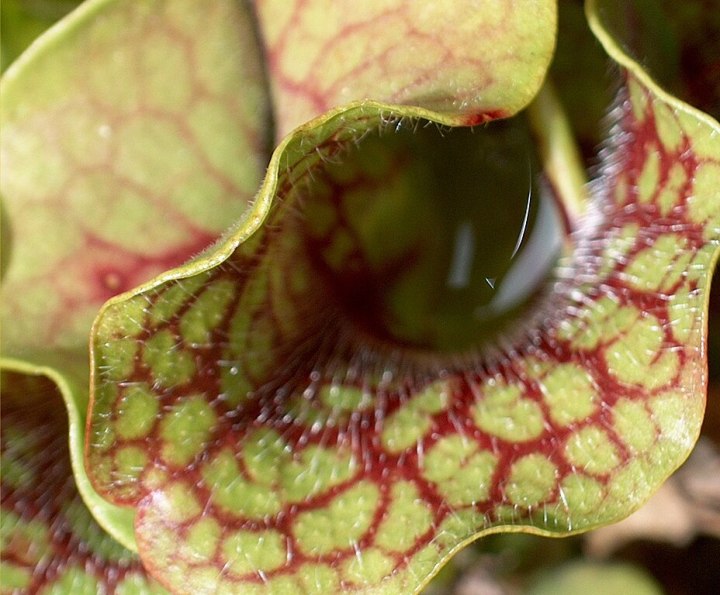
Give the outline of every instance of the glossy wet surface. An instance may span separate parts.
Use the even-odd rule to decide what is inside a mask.
[[[545,182],[523,117],[471,129],[445,130],[421,121],[371,133],[337,163],[328,163],[307,188],[300,225],[306,229],[309,256],[344,311],[364,330],[378,338],[400,346],[447,352],[463,351],[493,340],[512,317],[516,317],[548,278],[564,237],[558,212]]]

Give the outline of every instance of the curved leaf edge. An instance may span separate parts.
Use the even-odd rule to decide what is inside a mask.
[[[598,5],[604,0],[586,0],[585,7],[586,17],[591,30],[611,59],[619,65],[631,72],[650,90],[668,105],[693,117],[699,121],[711,127],[716,134],[720,135],[720,122],[708,114],[664,90],[637,61],[624,51],[604,26],[598,13]],[[702,310],[704,331],[705,338],[708,333],[710,290],[708,281],[708,287],[705,293]],[[720,260],[720,235],[716,240],[716,247],[709,266],[709,278],[711,280]],[[707,339],[702,346],[707,350]]]
[[[115,305],[160,286],[169,281],[180,280],[207,271],[226,261],[238,246],[260,229],[271,210],[281,172],[284,168],[288,153],[295,144],[302,146],[306,138],[311,139],[314,131],[326,126],[336,126],[336,130],[342,130],[341,122],[366,120],[375,116],[377,124],[381,125],[388,119],[395,121],[405,119],[422,119],[441,126],[456,127],[469,126],[464,116],[448,115],[418,107],[387,103],[371,100],[359,100],[336,108],[300,126],[286,136],[273,152],[264,180],[251,206],[241,217],[219,240],[188,262],[165,272],[129,291],[116,295],[103,304],[94,322],[91,337],[95,337],[99,322],[107,311]],[[492,113],[480,118],[473,126],[514,115]],[[91,358],[91,371],[95,362]],[[91,357],[93,352],[91,339]]]
[[[432,571],[417,588],[415,595],[420,594],[450,560],[456,554],[479,539],[498,534],[524,534],[547,538],[560,539],[583,534],[613,524],[606,521],[602,521],[582,526],[574,530],[563,529],[558,531],[545,529],[528,525],[500,525],[489,528],[467,538],[448,551]],[[646,498],[636,499],[634,503],[625,510],[623,518],[618,518],[613,522],[619,522],[638,511],[689,458],[693,449],[687,451],[684,457],[678,458],[675,465],[656,486]],[[707,358],[707,342],[709,315],[710,285],[708,281],[700,314],[702,319],[702,323],[704,340],[702,346]],[[708,268],[708,279],[712,279],[714,273],[720,274],[720,237]],[[691,438],[691,444],[696,444],[701,434],[701,425],[697,424]],[[693,114],[699,111],[676,99],[679,105],[690,107],[689,113]],[[703,415],[707,399],[703,400]],[[707,115],[712,124],[713,119]]]
[[[416,118],[451,127],[469,125],[462,117],[444,114],[413,106],[391,104],[370,100],[360,100],[334,109],[300,126],[283,139],[274,151],[263,183],[250,209],[219,241],[189,262],[166,272],[130,291],[114,297],[104,304],[94,322],[91,337],[91,409],[96,382],[95,373],[96,367],[94,341],[100,323],[109,309],[118,304],[170,281],[183,279],[210,270],[227,260],[236,248],[256,232],[262,225],[271,210],[279,178],[284,168],[287,155],[295,143],[302,146],[304,138],[311,139],[314,131],[326,126],[341,128],[343,122],[375,117],[380,125],[388,118],[395,119]],[[720,135],[720,124],[712,117],[664,91],[638,63],[623,52],[602,24],[596,13],[596,0],[587,0],[586,13],[591,29],[613,61],[629,71],[662,101],[708,125]],[[560,533],[529,526],[499,525],[485,530],[468,538],[449,551],[419,588],[423,589],[435,575],[454,554],[476,540],[491,534],[504,533],[524,533],[557,538],[583,533],[606,524],[601,522],[570,531],[564,530]],[[706,337],[708,324],[709,292],[705,292],[701,315]],[[709,265],[709,274],[715,269],[720,258],[720,241]],[[627,516],[642,506],[643,502],[637,502],[626,510]],[[507,115],[488,114],[476,124]],[[666,475],[665,480],[683,463],[682,459]],[[698,426],[693,442],[699,434]],[[88,429],[91,422],[89,416],[87,422]],[[94,508],[93,513],[103,511]],[[73,466],[77,474],[75,460]]]
[[[672,107],[694,117],[713,128],[720,134],[720,123],[708,114],[664,90],[640,64],[622,49],[609,31],[604,26],[598,13],[598,5],[604,0],[586,0],[585,9],[586,17],[592,33],[598,40],[609,57],[620,66],[629,71],[640,80],[643,84],[663,101]]]
[[[70,455],[70,461],[75,483],[83,501],[101,527],[123,546],[136,554],[138,549],[134,534],[135,509],[120,507],[105,500],[95,491],[85,471],[83,452],[85,439],[84,426],[81,420],[83,416],[77,403],[76,394],[81,390],[73,380],[53,367],[33,364],[23,360],[10,357],[1,357],[0,362],[0,370],[32,376],[43,376],[49,379],[57,388],[64,402],[68,417],[68,443]]]
[[[274,150],[263,182],[250,208],[219,240],[188,262],[165,272],[129,291],[116,295],[104,303],[93,324],[92,338],[103,314],[114,305],[158,287],[167,281],[178,280],[209,270],[227,260],[234,250],[261,227],[271,209],[283,161],[289,148],[296,142],[301,145],[305,137],[311,138],[313,131],[336,121],[364,119],[376,112],[379,125],[388,117],[399,119],[423,119],[439,125],[452,127],[475,126],[492,120],[510,117],[518,113],[486,114],[470,125],[464,116],[445,114],[419,107],[368,100],[358,100],[336,108],[298,127],[286,136]],[[720,135],[720,124],[711,116],[663,90],[639,64],[623,51],[604,28],[595,10],[597,0],[587,0],[586,13],[592,32],[598,39],[609,56],[622,67],[630,71],[651,91],[667,104],[692,116],[711,127]],[[565,142],[568,135],[567,122],[559,122],[555,134]],[[90,0],[89,4],[105,4],[114,0]],[[548,96],[544,101],[555,103],[556,97]],[[556,112],[557,106],[538,108]],[[577,179],[568,185],[577,189]],[[548,117],[548,124],[553,124]],[[576,189],[574,196],[579,196]]]
[[[7,86],[12,84],[23,70],[30,67],[35,60],[42,57],[45,52],[51,51],[56,44],[63,42],[63,37],[72,31],[82,26],[88,21],[93,18],[108,5],[113,3],[117,0],[86,0],[63,18],[53,24],[33,41],[8,67],[0,79],[5,88],[2,89],[3,93],[7,93]]]
[[[68,417],[68,437],[71,465],[76,485],[85,504],[101,527],[128,550],[137,553],[138,549],[134,534],[135,510],[117,506],[101,498],[93,488],[85,471],[84,460],[84,414],[78,405],[78,395],[83,389],[57,366],[51,364],[41,365],[34,362],[32,357],[25,357],[21,354],[12,356],[4,355],[0,358],[0,370],[35,376],[45,376],[56,386],[64,402]],[[62,42],[68,33],[82,26],[116,0],[90,0],[81,4],[66,16],[55,23],[33,41],[9,66],[0,78],[0,112],[8,96],[12,94],[15,82],[25,70],[32,67],[33,63]]]

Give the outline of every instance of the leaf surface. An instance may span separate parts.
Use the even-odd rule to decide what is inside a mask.
[[[1,573],[0,586],[3,592],[16,593],[56,592],[61,593],[88,593],[111,592],[122,594],[139,593],[158,594],[166,592],[146,574],[137,555],[124,548],[100,528],[91,516],[74,483],[67,443],[67,418],[57,386],[47,377],[4,372],[2,378],[2,487],[0,534]]]
[[[307,226],[328,230],[332,240],[323,256],[342,275],[352,264],[359,239],[339,239],[355,189],[384,179],[388,185],[401,168],[382,171],[388,160],[362,159],[363,137],[406,124],[409,117],[431,117],[426,110],[364,102],[338,109],[296,130],[276,150],[257,201],[233,234],[206,257],[167,274],[106,306],[93,329],[94,389],[87,456],[96,489],[114,502],[137,507],[137,538],[142,557],[157,578],[177,592],[242,591],[252,593],[360,591],[404,594],[419,589],[458,548],[486,533],[509,530],[564,535],[613,522],[636,510],[688,455],[698,435],[705,402],[707,309],[710,278],[720,243],[720,129],[717,122],[662,92],[614,42],[590,9],[591,26],[621,69],[623,88],[614,115],[616,123],[602,176],[595,182],[590,207],[571,238],[571,250],[553,269],[554,280],[522,321],[521,333],[498,333],[498,341],[454,360],[416,359],[403,347],[374,340],[358,330],[306,253]],[[147,464],[127,474],[119,454],[138,445],[148,454]],[[396,246],[415,246],[411,226],[398,225]],[[339,194],[322,182],[339,163]],[[335,197],[327,210],[311,213],[314,197]],[[354,143],[360,143],[358,162],[346,158]],[[380,263],[393,258],[380,249]]]
[[[197,27],[196,2],[131,2],[99,0],[88,2],[40,39],[4,74],[0,91],[3,127],[0,149],[3,166],[0,188],[3,198],[3,277],[1,310],[3,365],[17,371],[48,373],[61,384],[71,417],[75,471],[81,473],[82,430],[87,403],[88,335],[93,318],[105,300],[183,262],[207,246],[245,209],[260,180],[267,157],[269,127],[264,76],[249,14],[235,2],[225,1],[202,7],[203,27]],[[115,535],[131,548],[127,530],[108,522]],[[85,480],[77,479],[88,502],[94,497]],[[107,517],[128,516],[109,511]]]
[[[361,11],[352,0],[328,3],[317,0],[257,0],[255,4],[266,56],[275,112],[277,139],[281,138],[296,126],[337,106],[364,99],[421,107],[441,114],[453,125],[476,124],[490,119],[511,115],[526,106],[539,89],[550,61],[555,41],[556,18],[554,2],[544,0],[500,1],[481,4],[465,1],[418,3],[411,0],[387,0],[363,4]]]
[[[109,297],[130,288],[202,250],[241,213],[258,186],[266,158],[263,78],[248,18],[230,2],[214,3],[214,10],[205,12],[206,26],[198,32],[189,6],[182,2],[131,3],[101,1],[89,3],[48,36],[8,72],[3,81],[2,191],[13,240],[12,256],[4,284],[4,317],[13,319],[3,335],[10,354],[27,346],[51,348],[82,345],[96,308]],[[214,139],[221,130],[224,146]],[[243,85],[245,96],[237,93],[238,83]]]
[[[41,0],[33,2],[25,2],[21,0],[5,0],[0,8],[0,65],[3,71],[41,34],[49,27],[79,5],[80,0]]]

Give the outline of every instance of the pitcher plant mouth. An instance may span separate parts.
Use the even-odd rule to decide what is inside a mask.
[[[297,213],[282,233],[299,235],[301,248],[287,257],[296,269],[305,268],[318,283],[314,308],[325,316],[323,340],[336,355],[343,352],[398,372],[409,362],[439,370],[466,365],[476,356],[498,350],[501,340],[529,325],[522,314],[531,315],[548,292],[547,281],[563,244],[561,226],[550,184],[543,172],[524,115],[472,129],[441,129],[427,121],[386,117],[381,127],[336,153],[278,198],[296,205]],[[315,333],[310,328],[303,336],[307,344]]]
[[[477,533],[515,528],[542,533],[572,533],[602,524],[633,508],[686,457],[702,418],[703,305],[707,279],[700,275],[716,258],[714,221],[696,208],[690,180],[703,169],[682,112],[672,117],[677,135],[668,147],[663,102],[644,81],[627,74],[627,89],[617,102],[618,144],[583,216],[568,209],[553,162],[527,153],[507,158],[528,132],[522,116],[475,130],[455,130],[438,139],[438,129],[368,102],[342,109],[296,131],[276,153],[268,174],[272,194],[263,196],[233,237],[196,262],[108,304],[94,327],[94,398],[89,422],[88,463],[96,489],[117,504],[137,506],[136,533],[141,554],[164,565],[182,554],[171,544],[188,524],[212,522],[230,585],[261,580],[234,552],[258,542],[270,544],[258,554],[273,559],[263,575],[282,584],[312,566],[351,584],[357,549],[367,553],[377,574],[405,586]],[[493,272],[483,260],[466,278],[453,270],[457,232],[468,218],[478,246],[492,232]],[[494,181],[516,199],[501,212],[501,197],[490,222],[473,201],[475,188],[494,188]],[[541,242],[521,292],[513,289],[513,266],[523,265],[522,241],[512,260],[527,211],[527,243]],[[487,281],[491,275],[513,297],[496,317],[473,319],[478,303],[493,304]],[[458,277],[469,279],[469,296],[448,322],[442,309]],[[648,179],[657,150],[678,156],[673,176]],[[407,513],[417,519],[410,537],[394,550],[389,536]],[[117,455],[140,444],[147,453],[131,475]],[[548,177],[534,176],[528,193],[528,161],[531,173],[542,162]],[[535,212],[527,210],[529,194],[540,197]],[[546,233],[543,216],[554,222],[555,233]],[[574,221],[575,231],[567,237],[563,221]],[[171,521],[167,506],[184,516]]]
[[[176,287],[144,294],[136,322],[150,325],[129,341],[120,341],[124,372],[136,377],[112,388],[113,393],[135,383],[170,389],[191,382],[194,374],[208,375],[201,383],[232,419],[258,415],[267,420],[285,418],[298,407],[323,408],[323,386],[336,393],[339,386],[362,392],[368,412],[378,406],[371,394],[382,391],[413,393],[440,376],[492,375],[490,371],[510,364],[519,353],[539,347],[539,332],[560,307],[556,290],[562,262],[573,254],[568,218],[555,191],[553,169],[546,172],[526,114],[472,128],[446,128],[425,119],[407,116],[365,103],[327,119],[336,129],[294,164],[286,165],[266,216],[225,261],[206,273],[177,281]],[[177,340],[198,353],[194,356],[164,359]],[[97,387],[102,393],[104,376],[116,373],[115,364],[101,361]],[[360,122],[350,127],[344,122],[354,110]]]
[[[561,251],[571,252],[551,183],[535,151],[525,114],[472,129],[447,129],[425,120],[404,118],[385,111],[377,126],[370,125],[360,136],[318,145],[319,160],[279,190],[264,225],[245,241],[250,252],[232,256],[219,281],[213,276],[203,282],[211,287],[221,284],[226,288],[214,297],[234,313],[218,336],[200,328],[200,336],[184,336],[185,343],[211,345],[214,353],[202,366],[215,365],[221,384],[215,390],[239,418],[262,409],[281,419],[298,406],[322,409],[322,386],[353,387],[364,394],[365,406],[374,409],[376,391],[414,391],[439,376],[487,374],[487,369],[507,365],[521,351],[535,346],[538,330],[560,306],[552,288]],[[182,307],[179,312],[181,336],[192,327]],[[235,338],[260,345],[228,348]]]
[[[720,124],[663,91],[624,50],[627,19],[619,3],[589,0],[586,19],[618,70],[612,125],[596,178],[588,185],[574,136],[550,80],[544,83],[554,46],[555,6],[551,1],[521,0],[485,14],[457,2],[383,4],[381,14],[316,13],[313,2],[207,4],[207,30],[196,30],[187,1],[123,3],[93,0],[46,36],[4,78],[1,99],[9,117],[2,136],[3,161],[28,165],[28,173],[2,176],[14,249],[3,269],[3,371],[19,391],[36,375],[55,384],[66,402],[71,465],[80,496],[115,541],[136,552],[149,576],[176,593],[417,593],[457,549],[490,532],[519,531],[559,537],[613,523],[637,509],[687,457],[701,429],[706,391],[709,281],[720,254]],[[37,573],[13,557],[12,576],[25,586],[76,580],[114,585],[117,566],[145,585],[132,553],[71,522],[81,516],[63,509],[55,517],[82,550],[85,536],[109,556],[97,555],[85,571]],[[18,460],[2,503],[37,499]],[[367,43],[379,22],[407,36]],[[21,407],[2,408],[17,438]],[[22,513],[13,534],[24,540],[34,528]],[[36,467],[48,466],[49,452],[26,451]],[[56,538],[44,540],[57,560],[66,552]],[[68,210],[68,225],[59,230],[52,213]],[[103,222],[87,206],[101,201]]]

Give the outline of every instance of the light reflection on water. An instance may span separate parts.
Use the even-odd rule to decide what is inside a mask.
[[[328,292],[338,300],[342,309],[366,332],[400,346],[449,352],[466,350],[498,336],[509,320],[518,316],[547,279],[564,243],[562,219],[541,168],[528,127],[522,116],[473,129],[438,130],[435,126],[414,125],[368,136],[336,163],[327,163],[321,172],[314,172],[314,181],[305,197],[308,253],[312,263],[328,281]]]

